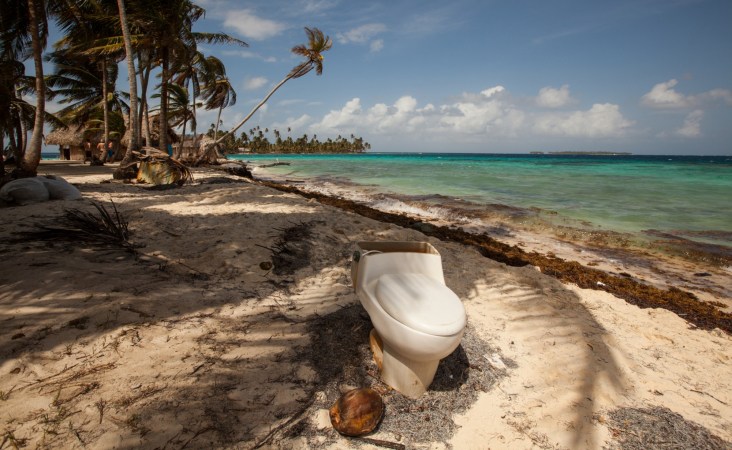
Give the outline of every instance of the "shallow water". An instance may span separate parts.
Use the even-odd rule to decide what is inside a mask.
[[[464,224],[484,218],[496,218],[534,227],[568,226],[577,229],[625,233],[657,240],[658,233],[697,242],[732,246],[732,156],[607,156],[559,155],[445,154],[366,154],[362,155],[242,155],[231,158],[251,161],[254,166],[280,161],[291,165],[270,167],[258,172],[259,176],[298,181],[326,193],[342,193],[345,188],[351,196],[382,209],[408,213],[428,212],[432,215]]]

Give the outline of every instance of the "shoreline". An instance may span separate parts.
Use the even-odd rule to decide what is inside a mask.
[[[592,249],[570,241],[562,241],[571,248],[547,248],[546,240],[526,234],[508,242],[492,237],[487,234],[463,229],[452,224],[436,222],[426,222],[421,218],[399,213],[383,211],[350,199],[300,188],[286,180],[259,178],[254,174],[253,181],[262,185],[297,195],[383,222],[417,230],[429,236],[473,246],[487,258],[516,267],[530,266],[565,283],[573,283],[582,288],[605,291],[641,308],[663,308],[673,312],[701,329],[713,329],[717,327],[732,335],[732,298],[709,294],[707,289],[691,289],[687,286],[674,284],[669,278],[674,276],[683,281],[684,277],[677,274],[670,268],[676,262],[672,261],[662,270],[641,271],[636,267],[613,268],[607,265],[597,264],[594,251],[623,251],[618,248]],[[89,172],[99,175],[112,171],[102,166]],[[634,256],[638,259],[659,257],[652,254]],[[689,270],[693,265],[683,264],[680,270]],[[536,241],[534,245],[525,245],[532,240]],[[218,168],[212,167],[212,171],[219,172]],[[58,161],[61,165],[69,163]]]
[[[475,243],[459,243],[442,228],[355,207],[356,213],[327,203],[340,201],[292,193],[216,170],[194,169],[195,182],[172,190],[110,181],[113,166],[100,168],[69,164],[43,165],[41,171],[61,175],[80,189],[85,199],[3,208],[0,249],[6,257],[0,275],[0,324],[0,436],[19,446],[118,448],[298,448],[318,450],[379,447],[338,435],[329,423],[328,409],[345,389],[370,386],[383,396],[387,412],[379,429],[368,438],[412,448],[609,448],[630,446],[644,436],[647,449],[656,437],[684,444],[685,448],[725,448],[732,439],[731,335],[719,329],[703,330],[664,308],[640,308],[607,292],[563,282],[529,265],[516,267],[484,257],[492,250],[523,264],[529,253],[468,235]],[[468,324],[460,349],[443,361],[434,388],[417,401],[408,400],[381,383],[367,344],[371,324],[350,284],[350,258],[356,242],[372,240],[427,241],[442,255],[445,281],[467,308]],[[16,234],[38,224],[57,223],[68,208],[94,212],[93,202],[116,208],[128,220],[134,249],[106,247],[77,240],[18,240]],[[673,424],[673,433],[660,436],[653,418]]]
[[[568,215],[566,210],[542,209],[520,199],[520,207],[510,203],[494,204],[490,197],[471,196],[462,199],[459,193],[432,194],[428,187],[419,184],[414,194],[392,192],[385,183],[363,184],[334,176],[323,175],[311,178],[288,175],[286,170],[259,169],[254,162],[253,177],[287,185],[303,190],[353,201],[390,213],[403,214],[433,225],[461,228],[467,232],[479,235],[485,233],[511,246],[517,246],[527,252],[554,256],[623,277],[630,277],[663,290],[675,288],[691,292],[704,302],[723,303],[723,311],[732,313],[732,237],[729,232],[684,231],[682,225],[677,229],[669,229],[657,221],[638,222],[639,228],[628,227],[629,223],[602,221],[613,215],[624,216],[623,201],[611,201],[603,212],[598,222],[582,213]],[[717,223],[729,215],[721,211],[715,220],[720,229],[727,229],[726,223]],[[333,173],[351,173],[337,163]],[[628,209],[642,216],[642,211],[630,205]],[[545,208],[553,206],[544,199],[539,201]],[[395,173],[386,171],[386,179],[392,180]],[[303,165],[304,171],[308,170],[310,162]],[[367,166],[367,172],[377,167]]]
[[[270,181],[255,180],[263,185],[285,192],[293,193],[373,219],[417,230],[429,236],[473,246],[479,250],[486,258],[515,267],[533,266],[543,273],[552,276],[565,283],[572,283],[582,288],[606,291],[633,304],[643,308],[664,308],[677,314],[700,328],[707,329],[719,328],[732,334],[732,314],[719,310],[728,306],[724,303],[703,301],[692,293],[675,288],[663,290],[628,277],[617,276],[604,271],[585,266],[575,261],[568,261],[558,257],[532,252],[528,252],[517,246],[504,243],[485,234],[474,234],[452,227],[429,224],[410,216],[381,211],[354,201],[300,189],[294,186]]]

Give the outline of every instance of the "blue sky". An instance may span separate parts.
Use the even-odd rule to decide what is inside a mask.
[[[732,154],[732,0],[647,0],[487,1],[483,0],[421,1],[271,0],[267,2],[223,0],[198,0],[208,14],[194,26],[196,31],[224,31],[249,43],[249,48],[221,45],[203,45],[202,52],[222,58],[238,95],[238,104],[223,111],[224,126],[228,128],[242,118],[299,60],[288,50],[305,41],[304,26],[320,28],[334,40],[333,49],[325,53],[323,76],[312,74],[286,83],[240,131],[256,126],[292,130],[292,136],[317,134],[320,139],[353,134],[364,137],[378,151],[512,152],[571,150],[578,151],[621,151],[642,154]],[[215,120],[215,111],[199,113],[199,132]]]

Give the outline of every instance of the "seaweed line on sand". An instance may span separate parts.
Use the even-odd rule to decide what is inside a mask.
[[[475,247],[484,257],[513,266],[519,267],[530,265],[540,267],[543,273],[554,277],[563,282],[573,283],[582,288],[606,291],[634,305],[644,308],[662,308],[673,312],[698,328],[710,330],[718,327],[732,335],[732,314],[722,311],[712,303],[701,301],[692,293],[673,287],[663,290],[626,277],[621,277],[571,261],[535,252],[528,252],[518,247],[503,243],[485,234],[473,234],[460,229],[434,225],[424,228],[422,222],[406,215],[384,212],[353,201],[302,190],[295,187],[267,181],[257,181],[263,185],[285,192],[297,194],[309,199],[315,199],[323,204],[336,207],[376,220],[418,230],[427,235],[446,241],[452,241]]]

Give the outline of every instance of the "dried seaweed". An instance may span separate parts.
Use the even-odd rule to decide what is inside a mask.
[[[685,419],[680,415],[666,408],[657,406],[648,408],[620,408],[610,412],[606,424],[610,430],[614,440],[605,448],[612,450],[692,449],[701,450],[727,450],[732,449],[732,445],[711,433],[706,428]]]
[[[281,230],[281,234],[278,239],[274,244],[272,248],[260,246],[269,250],[273,253],[272,257],[273,269],[274,274],[281,276],[284,275],[292,275],[298,270],[311,264],[311,253],[312,243],[310,240],[312,223],[301,222],[285,229]]]
[[[460,346],[450,355],[442,360],[430,389],[418,399],[409,399],[381,382],[368,345],[368,336],[372,326],[367,314],[360,305],[352,305],[310,322],[308,328],[312,341],[308,348],[299,349],[297,361],[305,362],[317,372],[319,378],[315,388],[323,393],[316,402],[316,408],[329,408],[341,394],[341,389],[349,387],[369,387],[381,393],[386,407],[386,413],[377,431],[398,438],[401,443],[408,444],[449,441],[457,428],[453,419],[454,415],[467,411],[476,401],[480,392],[488,391],[499,378],[506,375],[506,371],[495,371],[485,357],[498,352],[478,336],[469,324]],[[322,432],[306,428],[298,432],[302,435],[322,435]]]

